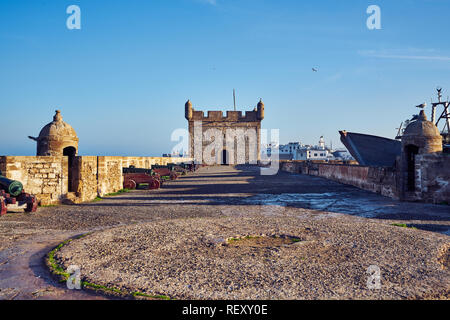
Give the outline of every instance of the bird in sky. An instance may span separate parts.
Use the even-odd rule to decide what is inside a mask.
[[[426,103],[422,103],[422,104],[415,106],[418,108],[424,109],[426,107]]]
[[[314,72],[318,72],[318,69],[314,68],[312,68],[313,73]]]

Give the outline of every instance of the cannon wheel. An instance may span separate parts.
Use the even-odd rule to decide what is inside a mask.
[[[6,204],[3,197],[0,197],[0,216],[5,215],[7,213],[7,209]]]
[[[131,180],[126,180],[123,185],[124,189],[136,189],[137,185],[135,181],[130,179]]]
[[[37,210],[38,203],[37,202],[36,197],[33,196],[32,195],[27,203],[27,206],[25,210],[25,212],[36,212]]]
[[[159,180],[155,179],[154,179],[148,184],[148,188],[149,190],[158,189],[160,188],[160,184]]]

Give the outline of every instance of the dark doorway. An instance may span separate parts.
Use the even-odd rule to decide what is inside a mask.
[[[222,152],[222,165],[227,165],[228,163],[227,151],[224,149]]]
[[[406,158],[407,166],[407,190],[410,191],[415,191],[416,189],[415,176],[415,158],[418,153],[419,149],[417,146],[413,145],[407,145],[405,149]]]
[[[68,156],[68,192],[75,192],[74,183],[73,179],[75,170],[74,166],[76,151],[77,150],[73,147],[67,147],[63,149],[63,156]]]

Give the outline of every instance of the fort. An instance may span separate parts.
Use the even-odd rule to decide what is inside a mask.
[[[201,163],[205,163],[203,155],[206,153],[215,159],[215,163],[232,164],[257,163],[260,159],[260,138],[261,122],[264,118],[264,103],[260,100],[254,110],[245,112],[243,116],[241,111],[227,111],[224,118],[222,111],[208,111],[206,118],[203,111],[196,111],[189,99],[185,105],[185,117],[188,121],[188,127],[190,139],[189,144],[190,155],[193,155],[194,161]],[[213,142],[218,142],[218,146],[210,151],[208,148],[211,136],[213,136]],[[242,149],[242,155],[238,154]],[[198,133],[195,127],[199,128]]]
[[[244,116],[241,111],[227,111],[226,116],[220,111],[208,111],[207,116],[201,111],[195,110],[189,100],[185,105],[185,117],[188,121],[190,154],[195,157],[148,157],[104,156],[78,156],[78,146],[79,140],[75,131],[68,123],[64,122],[60,110],[56,111],[52,122],[44,126],[37,137],[28,137],[37,143],[36,156],[0,156],[0,171],[8,178],[22,182],[27,192],[36,195],[40,205],[49,205],[64,202],[80,203],[92,200],[99,196],[116,192],[124,187],[122,169],[132,166],[139,168],[149,169],[154,165],[162,165],[195,161],[205,164],[204,153],[210,152],[219,164],[257,164],[260,159],[260,138],[261,122],[264,118],[264,104],[261,99],[253,111],[247,111]],[[382,167],[315,161],[280,161],[280,169],[288,172],[314,175],[348,184],[398,200],[446,203],[450,203],[450,154],[442,152],[442,137],[434,124],[428,120],[422,110],[418,119],[408,125],[402,138],[402,150],[394,165]],[[211,142],[204,138],[210,130],[215,130],[216,136],[213,141],[219,141],[218,152],[213,148],[207,149]],[[240,135],[228,136],[229,130],[236,130]],[[239,152],[241,146],[245,147],[245,154]]]
[[[313,161],[272,161],[281,168],[270,175],[261,174],[262,164],[251,164],[259,161],[260,126],[264,116],[264,105],[261,100],[255,109],[245,113],[230,111],[224,117],[221,111],[195,111],[189,100],[184,107],[189,127],[191,153],[212,153],[220,165],[206,165],[204,158],[176,157],[78,156],[79,139],[74,129],[63,120],[60,110],[33,140],[37,143],[37,156],[0,156],[0,169],[7,178],[21,181],[25,190],[35,195],[42,206],[35,212],[6,213],[0,219],[0,299],[107,299],[112,298],[161,299],[448,299],[450,294],[449,197],[449,154],[442,152],[442,139],[434,125],[422,114],[406,128],[402,141],[402,151],[392,167]],[[169,163],[192,163],[198,161],[196,168],[175,181],[167,180],[161,188],[137,190],[111,195],[123,188],[127,170],[141,174]],[[245,156],[241,158],[231,148],[226,135],[230,129],[244,133]],[[73,266],[79,266],[81,290],[71,290],[60,283],[68,280]],[[374,265],[380,270],[381,288],[375,290],[367,285],[367,273]],[[217,149],[208,149],[209,130],[213,131]],[[246,130],[254,131],[256,136],[245,135]],[[240,142],[233,136],[233,149]],[[259,154],[252,159],[251,149]]]

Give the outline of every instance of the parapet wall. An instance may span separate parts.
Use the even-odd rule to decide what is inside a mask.
[[[298,173],[319,176],[342,183],[352,185],[359,188],[384,195],[389,197],[399,199],[397,188],[396,174],[394,168],[380,167],[373,167],[354,165],[342,164],[322,163],[307,161],[281,161],[280,166],[281,170],[293,173]]]
[[[137,168],[143,168],[150,169],[152,165],[166,165],[169,163],[180,163],[193,161],[191,158],[169,157],[131,157],[109,156],[103,156],[95,157],[84,156],[78,157],[78,170],[79,174],[78,183],[76,187],[76,191],[77,197],[76,202],[83,202],[91,200],[98,196],[103,196],[109,193],[117,192],[123,188],[123,181],[122,168],[133,166]]]
[[[73,166],[69,168],[68,157],[61,156],[57,157],[43,156],[0,156],[0,169],[7,178],[20,181],[24,186],[25,191],[36,196],[40,205],[56,204],[68,199],[78,203],[92,200],[99,196],[119,191],[123,186],[122,168],[132,165],[139,168],[150,168],[153,164],[164,165],[171,163],[191,162],[192,158],[148,157],[118,157],[96,156],[79,156],[74,158]],[[71,173],[72,181],[69,181],[69,169]]]
[[[225,117],[222,111],[207,111],[207,116],[205,116],[203,111],[193,111],[193,117],[189,121],[206,121],[204,122],[213,121],[227,122],[231,121],[254,122],[260,121],[257,117],[257,111],[246,111],[244,116],[241,111],[227,111]]]
[[[415,161],[416,190],[413,192],[406,192],[402,189],[400,169],[393,167],[373,167],[356,165],[325,163],[321,163],[309,161],[280,161],[280,169],[287,172],[305,174],[318,176],[380,194],[391,198],[410,201],[419,201],[439,204],[444,203],[450,204],[450,154],[440,153],[431,154],[417,155]]]
[[[36,195],[41,204],[46,205],[59,202],[67,194],[68,184],[68,157],[38,156],[0,156],[0,169],[7,178],[20,181],[23,184],[25,192]]]

